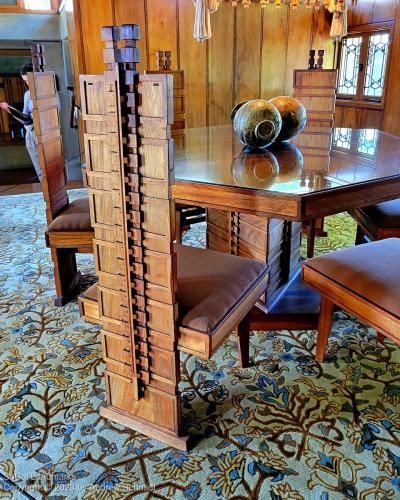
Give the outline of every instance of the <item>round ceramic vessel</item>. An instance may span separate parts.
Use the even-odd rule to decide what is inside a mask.
[[[277,137],[280,132],[282,124],[282,120],[279,112],[273,104],[265,100],[260,99],[256,99],[237,104],[232,111],[233,121],[233,127],[236,135],[242,143],[253,148],[265,147],[272,143]]]
[[[244,187],[259,189],[266,189],[272,185],[275,181],[279,172],[279,166],[276,158],[270,151],[263,149],[254,149],[247,147],[245,147],[242,152],[233,160],[231,168],[232,175],[237,185]]]
[[[282,119],[282,124],[281,131],[275,141],[283,141],[288,140],[298,134],[305,127],[307,120],[306,108],[296,98],[285,96],[272,98],[269,102],[273,104],[278,110]]]

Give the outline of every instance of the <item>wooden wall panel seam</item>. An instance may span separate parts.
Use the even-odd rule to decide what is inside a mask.
[[[144,11],[145,31],[145,36],[146,56],[146,69],[150,71],[150,58],[149,37],[149,29],[148,8],[148,4],[147,0],[143,0],[144,2]]]
[[[258,98],[261,99],[261,95],[262,89],[261,90],[262,82],[262,68],[263,56],[264,34],[264,27],[265,9],[261,7],[260,12],[260,34],[259,55],[259,65],[258,86]]]
[[[82,71],[85,75],[87,73],[87,69],[85,53],[85,48],[83,31],[83,27],[81,9],[81,5],[80,0],[76,0],[76,2],[74,6],[74,10],[76,7],[76,11],[79,31],[80,45],[81,56],[82,64]]]
[[[233,19],[233,34],[232,57],[232,100],[231,105],[232,103],[232,108],[236,105],[236,94],[237,72],[237,10],[238,9],[234,8]]]
[[[285,35],[285,52],[283,70],[282,95],[287,95],[287,79],[288,63],[288,59],[289,37],[289,30],[290,14],[291,10],[290,6],[286,6],[287,12],[286,18]]]
[[[116,26],[116,9],[115,0],[111,0],[112,14],[112,20],[113,26]]]
[[[176,0],[176,36],[177,56],[177,69],[180,70],[181,68],[181,58],[180,37],[180,0]]]
[[[205,45],[205,49],[206,54],[205,61],[205,99],[206,117],[205,122],[206,120],[206,126],[208,127],[210,123],[210,88],[209,64],[209,42],[210,41],[206,40]]]
[[[316,20],[315,12],[313,9],[312,16],[312,21],[311,25],[310,36],[309,49],[312,50],[314,45],[314,35],[317,23]]]

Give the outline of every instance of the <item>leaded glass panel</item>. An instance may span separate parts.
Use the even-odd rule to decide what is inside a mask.
[[[368,54],[365,78],[364,87],[364,95],[368,96],[379,97],[383,95],[384,82],[386,65],[389,46],[389,33],[378,33],[373,35],[369,39]]]
[[[341,47],[341,58],[338,85],[338,94],[356,95],[357,89],[357,79],[359,71],[359,63],[362,38],[360,37],[352,37],[343,39]]]

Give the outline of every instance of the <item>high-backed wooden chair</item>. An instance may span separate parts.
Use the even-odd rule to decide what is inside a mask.
[[[357,223],[357,227],[356,244],[364,243],[368,240],[375,241],[387,238],[400,238],[400,199],[388,201],[365,207],[351,210],[347,212],[354,218]]]
[[[171,128],[171,135],[175,140],[184,141],[184,130],[186,126],[185,113],[185,79],[183,70],[171,70],[171,59],[172,55],[171,51],[157,51],[156,56],[156,70],[146,70],[145,74],[171,74],[173,77],[173,87],[174,95],[173,99],[174,117],[174,122]],[[206,212],[205,208],[191,205],[180,204],[176,204],[176,242],[182,243],[182,235],[183,231],[188,230],[194,224],[206,221]]]
[[[318,291],[321,295],[321,303],[317,343],[316,360],[322,363],[332,325],[332,317],[335,304],[376,329],[380,340],[386,336],[400,344],[400,239],[392,238],[340,250],[307,260],[303,265],[303,279],[305,283]]]
[[[294,70],[293,91],[293,96],[303,103],[307,111],[307,128],[316,127],[327,131],[321,134],[326,136],[330,133],[329,128],[333,127],[336,99],[336,93],[337,69],[315,69],[309,70],[303,69],[301,70]],[[304,226],[307,234],[307,257],[312,257],[314,254],[315,236],[328,236],[324,229],[324,218],[312,219]],[[325,149],[318,144],[315,149],[320,149],[321,157],[321,168],[323,168],[325,160]],[[320,137],[323,143],[327,137]]]
[[[106,44],[104,55],[110,69],[103,76],[81,76],[81,87],[84,104],[85,139],[91,213],[95,234],[94,240],[96,271],[99,277],[98,290],[89,290],[89,303],[84,297],[81,303],[83,311],[95,311],[96,295],[98,306],[98,320],[101,325],[107,398],[100,411],[101,415],[179,448],[187,449],[187,437],[182,436],[179,382],[179,350],[208,359],[237,326],[242,366],[248,363],[249,322],[247,316],[265,287],[268,279],[268,267],[259,262],[211,251],[174,244],[175,234],[175,205],[171,195],[174,176],[173,146],[171,127],[173,120],[173,99],[172,76],[167,74],[137,75],[136,67],[139,57],[136,41],[139,37],[139,28],[135,25],[102,28],[102,37]],[[117,48],[118,40],[125,40],[125,47]]]
[[[48,226],[45,234],[47,246],[51,249],[51,254],[54,266],[54,275],[56,290],[55,304],[59,306],[65,304],[71,297],[80,277],[76,264],[76,252],[93,253],[93,230],[90,223],[89,203],[87,198],[80,199],[69,203],[67,191],[62,141],[58,105],[58,99],[54,72],[48,71],[36,71],[28,75],[33,108],[34,129],[38,140],[37,148],[42,175],[42,186],[43,194],[46,205],[46,217]]]

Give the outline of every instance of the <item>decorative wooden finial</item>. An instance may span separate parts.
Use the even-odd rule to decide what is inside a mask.
[[[106,26],[101,29],[101,37],[105,44],[103,51],[104,62],[112,66],[116,63],[125,63],[134,65],[134,67],[128,68],[136,70],[136,64],[140,62],[140,53],[139,48],[136,47],[136,43],[140,38],[140,29],[138,25],[132,24],[128,24],[120,26]],[[120,48],[118,42],[123,42],[123,46]]]
[[[171,71],[171,58],[172,52],[168,50],[169,51],[165,51],[157,50],[156,53],[156,67],[157,71]]]
[[[44,45],[42,44],[32,44],[31,50],[32,54],[32,59],[33,71],[36,72],[42,72],[45,70],[44,68],[46,64],[46,60],[44,54]]]
[[[323,69],[324,54],[324,50],[318,50],[318,55],[317,68],[319,69]]]
[[[157,70],[163,70],[164,68],[164,51],[158,50],[156,52],[156,66]]]
[[[315,50],[311,49],[309,52],[309,62],[308,69],[313,70],[311,69],[315,69]]]
[[[170,71],[171,67],[171,51],[165,51],[164,53],[165,55],[164,70],[169,71]]]

